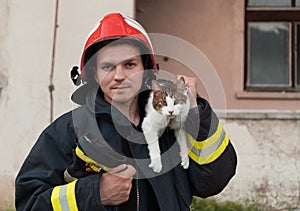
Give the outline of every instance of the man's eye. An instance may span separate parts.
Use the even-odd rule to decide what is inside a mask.
[[[107,71],[111,71],[114,67],[113,65],[103,65],[102,67],[101,65],[101,70]]]
[[[126,63],[126,67],[130,69],[130,68],[134,68],[136,66],[135,63],[131,62],[127,62],[129,63]]]

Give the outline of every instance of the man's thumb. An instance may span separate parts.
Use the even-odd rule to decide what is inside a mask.
[[[122,164],[118,166],[110,171],[109,173],[113,174],[117,176],[127,178],[131,178],[136,174],[136,170],[133,166],[125,164]]]

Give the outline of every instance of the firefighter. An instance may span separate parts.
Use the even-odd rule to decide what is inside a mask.
[[[167,129],[163,131],[159,139],[162,152],[163,170],[159,173],[154,172],[148,166],[150,162],[147,147],[143,140],[141,125],[145,112],[145,105],[149,96],[149,87],[158,72],[150,39],[141,25],[133,19],[118,13],[112,13],[104,16],[90,34],[85,44],[80,66],[81,75],[74,68],[71,74],[75,84],[83,84],[72,94],[72,100],[81,106],[61,116],[48,126],[41,134],[25,160],[16,178],[16,192],[15,199],[17,210],[84,210],[127,210],[179,211],[190,210],[193,195],[204,198],[218,194],[223,190],[235,173],[237,160],[234,149],[220,122],[207,101],[196,94],[197,79],[183,75],[189,92],[190,108],[187,120],[184,127],[188,135],[189,156],[190,164],[188,169],[183,169],[180,163],[179,150],[173,130]]]

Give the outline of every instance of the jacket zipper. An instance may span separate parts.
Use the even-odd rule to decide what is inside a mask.
[[[138,177],[139,179],[138,175],[138,171],[136,174],[137,177],[136,182],[136,195],[137,199],[136,197],[137,201],[137,211],[139,211],[140,205],[140,199],[139,186]]]
[[[138,170],[137,168],[136,176],[137,180],[136,178],[136,195],[137,209],[135,210],[139,211],[140,209],[140,197],[139,188],[139,184],[138,179],[139,181],[138,177],[139,178]],[[129,144],[128,144],[130,152],[133,158],[133,153],[132,153],[133,151],[132,146]],[[131,135],[134,135],[133,130],[131,130]]]

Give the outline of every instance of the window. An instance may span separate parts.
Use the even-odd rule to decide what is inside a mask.
[[[246,42],[245,44],[246,48],[245,59],[246,63],[245,67],[246,71],[245,78],[245,89],[249,91],[287,91],[291,92],[300,91],[300,0],[246,0],[246,31]]]

